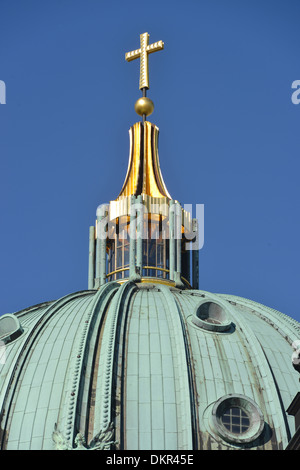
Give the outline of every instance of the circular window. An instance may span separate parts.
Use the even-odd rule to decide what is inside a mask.
[[[248,414],[242,408],[238,407],[230,407],[226,410],[225,410],[221,417],[221,421],[225,428],[229,431],[235,434],[242,434],[248,430],[250,426],[250,419]]]
[[[223,306],[215,302],[209,301],[204,301],[197,306],[192,320],[194,324],[198,326],[207,330],[214,331],[224,331],[228,330],[231,326],[231,322],[229,319],[225,309]]]
[[[227,396],[218,400],[214,405],[212,411],[212,418],[213,426],[218,435],[229,442],[240,443],[247,443],[255,440],[262,433],[264,426],[264,421],[262,413],[254,401],[241,395],[227,395]]]
[[[23,333],[23,329],[20,323],[20,322],[16,316],[12,314],[6,314],[0,317],[0,340],[5,344],[9,343],[17,338]]]

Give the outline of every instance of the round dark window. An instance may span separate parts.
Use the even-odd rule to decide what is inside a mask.
[[[221,416],[221,421],[225,428],[229,431],[235,434],[241,434],[245,432],[249,429],[250,425],[250,421],[249,416],[242,408],[238,407],[231,407],[226,409]]]
[[[253,441],[260,436],[264,428],[264,419],[262,413],[254,401],[248,397],[241,395],[230,394],[219,399],[214,405],[212,409],[212,422],[213,428],[217,433],[221,437],[227,441],[239,444],[248,443]]]

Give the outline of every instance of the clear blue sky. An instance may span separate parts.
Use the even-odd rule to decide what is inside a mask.
[[[110,0],[50,0],[46,1],[0,0],[0,79],[6,83],[6,105],[0,105],[1,213],[0,314],[13,312],[46,300],[52,300],[87,287],[89,226],[93,225],[97,206],[117,197],[126,175],[129,145],[128,129],[138,119],[133,106],[140,93],[138,88],[139,62],[126,63],[124,53],[139,47],[139,33],[149,32],[151,43],[163,39],[166,49],[150,56],[150,96],[156,109],[149,119],[160,128],[159,153],[164,180],[171,195],[182,203],[205,204],[205,244],[200,253],[200,288],[208,291],[234,294],[252,299],[279,310],[300,321],[299,298],[299,195],[300,106],[291,103],[292,81],[300,79],[300,2],[268,0],[154,0],[150,2]]]

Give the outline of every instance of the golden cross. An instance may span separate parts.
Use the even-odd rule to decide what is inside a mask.
[[[148,58],[148,54],[155,52],[164,48],[164,44],[161,40],[150,45],[149,44],[149,35],[147,32],[140,35],[140,48],[136,50],[129,52],[125,54],[125,58],[128,62],[140,57],[140,77],[139,88],[142,89],[144,88],[149,89],[149,81]]]

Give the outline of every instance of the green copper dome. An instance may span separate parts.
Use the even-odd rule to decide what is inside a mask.
[[[292,343],[299,332],[300,325],[285,315],[254,302],[237,297],[213,294],[199,290],[181,289],[164,285],[127,281],[122,284],[114,282],[107,283],[99,289],[74,293],[56,301],[39,305],[14,314],[23,332],[6,344],[6,363],[0,366],[1,445],[1,449],[44,449],[90,447],[109,449],[166,449],[170,450],[246,448],[263,449],[284,449],[294,431],[294,425],[285,412],[299,388],[298,375],[291,365]]]

